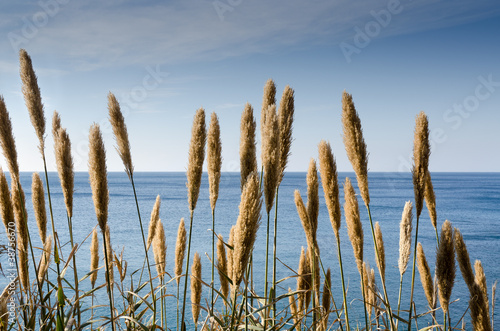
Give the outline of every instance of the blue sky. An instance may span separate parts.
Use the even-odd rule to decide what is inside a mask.
[[[101,123],[107,146],[109,171],[120,171],[123,167],[114,147],[114,139],[107,123],[107,92],[115,93],[126,117],[136,171],[182,171],[186,170],[192,118],[197,108],[204,107],[208,115],[214,110],[220,117],[225,171],[239,171],[238,147],[240,115],[245,103],[250,101],[259,122],[263,85],[269,77],[275,80],[279,99],[286,84],[294,88],[296,112],[290,171],[306,171],[310,157],[317,158],[317,145],[322,138],[331,142],[340,171],[352,171],[342,144],[340,115],[342,91],[351,93],[361,118],[370,155],[369,168],[373,171],[408,171],[411,164],[414,118],[421,109],[429,115],[433,145],[430,166],[432,171],[499,171],[500,115],[500,5],[495,1],[374,0],[350,1],[245,0],[197,1],[108,1],[42,0],[2,2],[0,6],[0,88],[13,122],[21,171],[41,170],[43,166],[37,150],[37,141],[23,100],[18,69],[18,49],[25,48],[31,56],[38,78],[49,127],[54,109],[59,112],[72,140],[76,171],[87,171],[87,131],[93,122]],[[47,136],[49,170],[55,170],[51,136]],[[3,156],[0,165],[6,169]]]

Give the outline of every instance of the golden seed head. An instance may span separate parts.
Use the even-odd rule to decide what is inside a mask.
[[[375,227],[375,237],[377,245],[378,253],[377,265],[381,274],[383,278],[383,281],[385,281],[385,272],[386,268],[385,253],[384,243],[382,235],[382,232],[380,227],[379,222],[376,222]]]
[[[253,109],[251,105],[247,103],[241,117],[240,132],[241,132],[240,141],[240,157],[241,179],[241,189],[242,191],[247,179],[250,174],[257,171],[256,144],[255,138],[256,124],[253,114]]]
[[[305,253],[304,247],[301,247],[301,253],[299,263],[298,271],[297,284],[297,290],[303,292],[298,294],[298,307],[301,312],[308,307],[308,302],[307,297],[311,293],[307,291],[309,291],[311,287],[311,280],[312,280],[309,260],[307,259],[308,254]]]
[[[292,293],[292,291],[290,287],[288,290],[290,310],[291,316],[293,317],[294,323],[295,324],[296,324],[295,330],[299,331],[301,330],[300,325],[300,315],[298,314],[297,301],[296,302],[295,297]]]
[[[399,257],[398,263],[399,271],[401,276],[405,273],[409,260],[411,252],[411,244],[412,222],[412,204],[409,200],[405,204],[400,225]]]
[[[305,206],[301,196],[299,190],[295,190],[294,197],[297,210],[300,219],[306,236],[306,242],[307,240],[309,254],[312,254],[316,245],[316,233],[315,229],[311,223]]]
[[[57,169],[63,193],[68,216],[72,219],[73,205],[74,181],[74,172],[73,159],[71,153],[71,144],[69,136],[66,131],[67,130],[60,127],[55,138],[55,150]]]
[[[182,270],[185,252],[186,248],[186,244],[187,238],[185,225],[184,218],[181,218],[179,225],[178,230],[175,249],[175,271],[176,281],[178,285],[182,274]]]
[[[227,268],[228,274],[227,272],[228,277],[231,279],[233,286],[232,284],[232,289],[234,289],[234,277],[233,273],[234,269],[234,242],[236,225],[233,225],[230,230],[230,232],[228,240],[228,245],[231,246],[226,248],[227,260]]]
[[[229,289],[229,282],[227,278],[227,263],[225,247],[222,236],[218,236],[217,247],[217,267],[219,275],[221,287],[221,292],[224,298],[228,299]]]
[[[317,170],[315,161],[312,157],[311,159],[306,179],[307,185],[307,194],[308,198],[307,203],[307,210],[310,222],[313,226],[315,232],[318,226],[319,204],[319,200],[318,187],[319,187]]]
[[[9,223],[14,222],[15,219],[13,210],[11,197],[10,192],[5,174],[0,167],[0,215],[2,219],[8,238],[10,233],[10,228]]]
[[[152,242],[155,237],[156,232],[158,223],[160,218],[160,212],[161,200],[160,195],[158,195],[152,210],[148,230],[147,244],[147,248],[148,250]]]
[[[453,238],[454,244],[454,248],[456,252],[456,258],[464,280],[469,289],[472,287],[475,281],[475,277],[471,265],[471,263],[468,251],[462,235],[459,229],[455,228]]]
[[[364,239],[362,226],[359,213],[359,208],[357,199],[355,193],[354,189],[349,178],[346,178],[344,186],[344,192],[345,200],[344,209],[347,226],[348,233],[353,249],[359,273],[362,275],[363,259],[363,247]]]
[[[426,184],[430,152],[430,150],[428,120],[424,112],[420,112],[416,117],[416,121],[414,137],[413,162],[412,172],[414,191],[416,212],[418,218],[422,210]]]
[[[125,168],[125,171],[130,179],[133,175],[133,170],[134,170],[131,157],[130,147],[127,129],[124,118],[121,111],[120,106],[114,95],[110,92],[108,95],[108,101],[109,119],[112,126],[116,141],[117,145],[116,148]]]
[[[11,120],[5,104],[4,98],[0,94],[0,144],[2,148],[12,180],[15,181],[19,180],[19,169],[17,157],[17,153],[14,136],[13,135]]]
[[[191,141],[190,143],[189,158],[187,174],[188,202],[191,213],[193,212],[196,207],[201,183],[202,172],[205,155],[206,136],[205,121],[205,112],[203,108],[200,108],[196,113],[193,121]]]
[[[284,90],[279,106],[278,113],[278,121],[280,140],[279,147],[280,145],[280,164],[279,168],[280,173],[279,176],[278,185],[283,179],[289,156],[292,142],[292,137],[294,113],[294,90],[287,85]]]
[[[107,179],[106,156],[106,152],[99,125],[97,124],[93,124],[90,129],[89,138],[89,176],[95,210],[97,220],[102,232],[105,232],[106,228],[108,213],[109,193]]]
[[[222,148],[220,136],[220,130],[219,121],[216,113],[211,113],[211,121],[209,126],[207,142],[207,166],[209,182],[210,202],[212,210],[215,209],[216,203],[218,198],[219,190],[219,186],[221,174],[222,156]]]
[[[369,275],[369,268],[370,270],[368,263],[364,261],[363,264],[363,278],[365,298],[365,305],[368,315],[369,319],[370,318],[372,311],[372,306],[370,305],[372,292],[370,284]]]
[[[94,229],[92,234],[92,238],[90,248],[91,257],[90,258],[90,270],[95,272],[91,273],[90,280],[93,288],[97,279],[97,270],[99,266],[99,255],[98,248],[99,244],[97,232],[97,229]]]
[[[191,296],[192,310],[193,320],[195,324],[197,324],[199,316],[202,291],[201,273],[202,271],[201,260],[199,254],[196,252],[194,256],[193,263],[191,269]]]
[[[436,256],[436,274],[438,281],[439,296],[440,302],[444,312],[448,312],[449,302],[450,299],[455,277],[455,254],[453,242],[453,233],[451,223],[447,219],[443,224],[437,253]]]
[[[107,269],[108,265],[107,267],[106,265],[106,271],[110,271],[109,272],[110,287],[112,288],[114,283],[114,263],[113,252],[111,242],[109,225],[106,224],[105,235],[106,241],[105,239],[106,250],[105,252],[103,248],[103,252],[106,253],[107,251],[107,259],[109,264],[109,270]]]
[[[417,252],[418,268],[423,289],[427,300],[430,308],[434,307],[433,306],[433,299],[434,289],[433,282],[430,270],[421,243],[418,243],[417,248]]]
[[[279,175],[280,150],[279,127],[275,104],[268,107],[266,114],[266,119],[264,127],[262,127],[263,134],[262,147],[262,161],[264,173],[264,179],[263,177],[266,211],[268,214],[271,210],[274,202],[274,198],[278,184]]]
[[[22,83],[22,90],[27,108],[29,112],[31,121],[40,143],[39,150],[43,153],[44,148],[45,130],[45,124],[44,109],[41,98],[40,90],[37,81],[37,77],[33,69],[31,59],[27,52],[22,48],[19,53],[20,59],[20,72]]]
[[[261,128],[261,139],[263,142],[265,134],[263,131],[267,118],[267,111],[268,107],[274,104],[276,104],[276,87],[274,82],[272,79],[268,79],[264,87],[263,100],[262,104],[261,117],[261,122],[260,120]]]
[[[33,173],[32,180],[32,202],[33,204],[35,217],[39,231],[40,237],[44,245],[46,240],[47,222],[47,218],[45,202],[45,197],[44,193],[43,184],[38,173]]]
[[[436,204],[436,200],[433,187],[431,176],[430,172],[428,170],[425,183],[425,189],[424,196],[430,219],[432,224],[435,229],[437,228],[437,223]]]
[[[27,249],[23,248],[20,246],[18,246],[18,252],[19,274],[19,278],[21,281],[22,286],[24,290],[28,291],[30,286],[29,277],[28,264],[28,260]]]
[[[325,277],[323,291],[322,304],[326,318],[326,322],[328,321],[328,314],[330,310],[331,292],[331,273],[330,268],[328,268]],[[323,323],[325,327],[327,323]],[[326,328],[323,329],[326,330]]]
[[[43,279],[44,279],[50,264],[51,253],[52,245],[52,237],[53,236],[49,235],[44,242],[43,251],[38,271],[38,279],[39,283],[42,283]]]
[[[341,224],[341,213],[339,195],[339,190],[336,163],[332,152],[330,144],[323,140],[318,144],[319,157],[320,171],[325,200],[329,214],[330,221],[336,237],[338,238]]]
[[[19,249],[28,250],[28,230],[27,226],[28,222],[28,215],[26,211],[25,202],[25,195],[20,183],[11,182],[11,196],[12,202],[15,218],[17,234],[17,244]]]
[[[157,272],[161,282],[163,282],[164,275],[165,271],[166,257],[166,249],[167,249],[166,245],[164,228],[163,224],[159,218],[158,222],[157,222],[155,234],[153,242],[153,250],[154,256]]]
[[[259,185],[259,179],[257,173],[252,173],[248,178],[242,193],[239,208],[239,214],[234,232],[233,272],[235,289],[238,287],[242,280],[250,257],[260,224],[260,213],[262,204],[261,197],[261,193]]]
[[[57,141],[59,129],[61,128],[61,118],[58,112],[56,111],[54,111],[52,121],[52,132],[54,140],[55,143]]]
[[[342,110],[343,138],[346,151],[349,159],[356,174],[361,197],[363,198],[365,205],[369,206],[370,200],[368,186],[368,155],[366,145],[363,136],[361,121],[353,103],[352,97],[353,96],[344,91],[342,98]]]
[[[479,287],[482,291],[485,302],[485,306],[489,311],[489,304],[487,286],[486,278],[482,264],[480,260],[476,260],[474,265],[475,275],[475,282]]]

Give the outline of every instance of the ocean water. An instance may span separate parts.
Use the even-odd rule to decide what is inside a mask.
[[[447,219],[462,232],[472,261],[481,260],[485,270],[491,303],[491,286],[500,276],[500,173],[432,173],[437,205],[438,227]],[[399,252],[399,224],[405,202],[414,198],[410,173],[369,173],[369,184],[373,220],[380,223],[383,234],[386,257],[386,274],[389,299],[394,310],[397,305],[399,282],[398,260]],[[167,248],[166,271],[173,275],[175,242],[179,220],[183,217],[189,227],[189,216],[185,173],[135,173],[135,180],[141,214],[146,229],[156,196],[160,194],[162,201],[160,216],[165,228]],[[277,279],[282,280],[279,284],[278,295],[296,287],[293,269],[297,270],[301,247],[308,245],[295,207],[293,195],[297,188],[306,200],[306,173],[287,173],[279,189],[278,212]],[[132,188],[125,173],[109,173],[109,223],[113,248],[118,254],[123,251],[123,257],[128,263],[128,274],[140,269],[144,261],[143,247]],[[75,181],[73,231],[75,240],[80,246],[76,256],[80,279],[89,271],[90,255],[89,251],[90,241],[89,235],[97,223],[87,173],[76,173]],[[209,201],[207,177],[204,173],[199,199],[194,214],[191,256],[197,251],[202,257],[202,276],[204,282],[210,283],[211,228],[212,221]],[[237,221],[240,198],[240,173],[222,173],[216,212],[215,231],[227,239],[231,226]],[[332,273],[332,289],[335,302],[338,307],[343,303],[335,240],[320,186],[320,208],[318,232],[318,241],[324,268],[330,268]],[[345,220],[342,215],[341,245],[347,289],[348,308],[351,322],[364,328],[364,317],[361,300],[360,281],[346,229]],[[56,173],[49,173],[55,226],[62,244],[64,258],[69,254],[69,236],[63,198]],[[263,293],[266,228],[267,216],[263,214],[254,251],[254,280],[257,293]],[[456,276],[450,305],[452,325],[456,324],[467,308],[469,295],[457,264]],[[436,246],[435,233],[425,207],[420,220],[418,241],[423,245],[432,273],[434,269]],[[31,173],[22,173],[21,182],[26,194],[30,233],[35,247],[41,246],[31,204]],[[376,268],[372,238],[367,213],[361,198],[359,198],[364,235],[364,256],[372,267]],[[416,277],[415,298],[417,313],[425,313],[428,309],[417,270]],[[411,261],[404,278],[402,309],[408,309],[411,283]],[[171,295],[167,300],[169,328],[175,329],[175,298]],[[106,305],[108,300],[103,289],[97,296],[95,303]],[[167,284],[167,294],[176,295],[175,281]],[[354,173],[339,173],[340,183],[348,176],[356,183]],[[118,308],[124,303],[118,291],[114,291]],[[203,287],[203,302],[209,299],[209,288]],[[427,326],[428,318],[419,318],[419,327]],[[192,324],[190,307],[186,307],[187,321]],[[97,284],[104,283],[104,272],[100,271]],[[80,283],[83,290],[89,290],[89,280]],[[6,286],[7,280],[0,276],[0,285]],[[0,244],[6,244],[6,236],[0,236]],[[220,299],[215,307],[222,311],[222,304]],[[470,319],[468,311],[465,318],[470,329]],[[437,311],[438,322],[442,320],[442,313]],[[5,266],[6,256],[1,256],[0,261]],[[68,272],[66,278],[72,280],[72,272]],[[200,321],[205,318],[206,312],[202,311]],[[99,310],[99,314],[107,314],[108,310]],[[376,277],[379,287],[380,279],[376,269]],[[133,278],[137,285],[138,276],[137,272]],[[126,278],[125,287],[130,283],[130,278]],[[215,285],[219,284],[216,270]],[[495,317],[495,324],[500,323],[500,319]]]

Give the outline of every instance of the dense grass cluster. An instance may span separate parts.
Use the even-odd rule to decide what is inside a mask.
[[[335,158],[329,142],[321,141],[318,146],[318,160],[311,159],[307,175],[307,201],[297,189],[294,196],[296,207],[308,245],[302,249],[297,271],[290,270],[289,278],[296,278],[297,288],[284,291],[278,286],[277,267],[278,196],[291,148],[294,113],[294,91],[287,85],[280,101],[276,103],[276,88],[272,79],[265,83],[260,122],[262,137],[261,170],[257,167],[256,142],[256,122],[251,104],[246,105],[241,117],[240,143],[241,195],[238,218],[227,236],[217,229],[216,212],[221,174],[222,150],[218,117],[212,112],[207,131],[204,109],[199,109],[194,116],[187,172],[189,221],[180,220],[175,251],[175,269],[165,270],[166,243],[165,230],[160,216],[161,198],[157,196],[148,225],[144,224],[137,199],[132,157],[127,129],[118,101],[112,93],[108,95],[109,118],[116,140],[116,148],[125,168],[135,199],[144,255],[143,268],[128,271],[126,259],[112,249],[108,219],[109,198],[105,148],[100,128],[96,123],[89,130],[89,177],[96,217],[96,228],[87,236],[91,239],[90,252],[80,250],[72,231],[74,178],[70,139],[57,112],[53,115],[52,130],[57,167],[66,209],[69,238],[61,238],[55,228],[45,155],[46,122],[41,95],[29,55],[20,50],[20,68],[23,93],[32,123],[39,141],[39,150],[44,166],[44,179],[35,172],[32,179],[32,202],[43,250],[35,250],[31,238],[37,231],[28,228],[25,195],[21,186],[16,148],[10,118],[4,99],[0,95],[0,144],[9,170],[10,184],[4,172],[0,170],[0,207],[9,245],[2,253],[7,254],[9,268],[16,271],[0,297],[0,330],[74,330],[109,328],[113,330],[197,329],[210,330],[338,330],[363,329],[367,330],[428,329],[448,330],[465,322],[465,313],[460,320],[451,320],[449,312],[450,298],[455,280],[456,261],[470,292],[469,309],[473,330],[493,330],[496,282],[489,301],[485,275],[481,262],[476,260],[473,269],[462,234],[448,220],[438,227],[432,180],[428,168],[430,153],[428,118],[422,111],[416,118],[412,175],[415,201],[405,203],[401,218],[398,267],[400,278],[398,302],[390,302],[386,282],[386,263],[382,225],[372,220],[368,173],[368,154],[360,120],[351,95],[344,92],[342,98],[342,120],[345,149],[356,175],[358,194],[349,178],[339,184]],[[336,242],[331,246],[338,258],[343,301],[335,303],[331,290],[331,270],[323,268],[317,237],[321,185]],[[205,159],[207,164],[212,225],[212,248],[203,261],[198,252],[191,253],[192,231]],[[350,321],[340,240],[349,240],[352,245],[362,293],[364,320]],[[418,236],[424,201],[436,234],[436,268],[431,270]],[[267,234],[264,270],[254,269],[253,248],[259,229]],[[415,311],[414,292],[417,288],[416,273],[417,269],[428,306],[425,311]],[[409,266],[412,253],[411,276],[411,297],[403,299],[401,294],[404,276]],[[368,264],[364,256],[366,247],[373,244],[377,273]],[[174,320],[167,320],[166,296],[175,296],[177,305],[167,309],[176,311]],[[94,305],[94,297],[104,292],[109,299],[105,314],[102,306]],[[84,271],[77,258],[90,253],[90,267]],[[368,220],[361,220],[358,193],[367,211]],[[254,284],[253,273],[264,273],[264,286]],[[202,264],[211,270],[211,280],[202,281]],[[342,211],[346,222],[348,237],[341,238]],[[105,271],[105,283],[96,285],[97,273]],[[365,239],[363,226],[369,226],[370,239]],[[62,246],[70,247],[70,254],[63,254]],[[340,189],[344,194],[343,211],[341,206]],[[426,314],[425,325],[417,324]],[[201,303],[203,291],[207,301]],[[214,286],[216,276],[220,286]],[[123,300],[115,302],[117,296]]]

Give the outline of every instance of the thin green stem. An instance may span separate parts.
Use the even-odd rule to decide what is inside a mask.
[[[341,252],[339,235],[336,235],[337,243],[338,258],[340,270],[342,286],[343,302],[346,321],[346,327],[348,331],[350,330],[350,326],[348,313],[346,295],[346,290],[344,278],[343,267]]]
[[[144,249],[145,251],[145,255],[147,263],[148,271],[150,286],[151,293],[153,304],[153,326],[157,325],[156,324],[156,304],[155,295],[153,287],[152,277],[150,264],[148,254],[148,250],[144,233],[144,230],[141,217],[138,201],[135,186],[133,175],[134,174],[130,174],[130,179],[133,190],[136,206],[139,222],[141,230],[141,234],[143,242]]]
[[[274,225],[274,229],[273,256],[273,278],[272,282],[273,296],[273,318],[272,323],[273,327],[275,326],[276,318],[276,304],[275,300],[276,294],[276,271],[277,249],[277,228],[278,206],[278,192],[279,188],[276,189],[275,202],[275,212]]]
[[[183,301],[181,319],[181,328],[184,329],[185,309],[186,299],[187,287],[189,272],[190,250],[192,234],[193,217],[194,211],[190,211],[190,219],[189,234],[188,238],[187,255],[186,261],[185,278],[184,288]]]
[[[112,330],[115,331],[114,314],[113,300],[112,291],[112,286],[110,278],[110,265],[108,259],[107,245],[107,241],[106,236],[104,232],[102,232],[103,238],[104,247],[104,251],[106,267],[106,275],[109,299],[110,303],[110,318],[111,322]]]
[[[335,312],[337,316],[337,320],[339,321],[340,330],[343,331],[342,323],[340,317],[340,313],[339,315],[338,311],[333,295],[332,291],[331,286],[329,288],[330,294],[334,308],[335,308]],[[326,278],[326,273],[320,257],[319,259],[319,263],[321,267],[322,272],[324,277]]]
[[[446,312],[443,313],[444,322],[444,326],[443,330],[446,331],[447,327],[447,323]]]
[[[437,246],[439,246],[439,237],[437,227],[435,227],[435,232],[436,238]]]
[[[398,309],[397,307],[398,317],[400,314],[400,306],[402,294],[402,288],[403,278],[403,274],[401,274],[400,279],[399,293],[398,298]],[[396,330],[398,329],[399,319],[397,319],[396,324]]]
[[[237,296],[238,286],[234,285],[234,298],[231,317],[230,329],[228,330],[233,330],[234,323],[235,317],[236,306],[237,300]]]
[[[317,315],[316,308],[316,294],[317,296],[316,289],[316,251],[315,247],[312,247],[313,251],[312,258],[312,302],[313,314],[312,329],[315,330],[316,326],[316,322],[317,318],[316,313]]]
[[[179,297],[180,289],[179,291],[180,286],[179,281],[176,281],[177,285],[177,289],[176,306],[177,306],[176,311],[176,316],[177,326],[176,330],[179,330]]]
[[[419,216],[417,213],[416,228],[415,239],[413,257],[412,278],[411,287],[410,304],[410,308],[408,322],[408,331],[411,331],[411,326],[412,310],[412,306],[414,291],[415,276],[416,262],[416,255],[418,240],[419,219],[420,214]]]
[[[365,286],[363,274],[363,269],[361,274],[360,272],[362,287],[363,303],[364,309],[365,322],[366,328],[365,330],[368,331],[369,329],[367,313],[366,304],[366,299]]]
[[[391,330],[395,330],[395,327],[392,312],[389,301],[389,298],[387,294],[386,286],[385,282],[385,278],[380,269],[378,267],[384,293],[385,303],[388,312],[388,316],[390,320]],[[368,212],[370,223],[373,238],[376,255],[377,260],[380,264],[381,259],[380,259],[378,247],[375,237],[375,235],[372,218],[370,209],[369,205],[366,205]]]
[[[213,208],[212,211],[212,256],[211,277],[211,300],[210,313],[211,317],[213,316],[214,296],[214,280],[215,252],[215,208]]]
[[[265,307],[268,303],[268,267],[269,247],[269,243],[270,223],[270,213],[267,213],[267,226],[266,243],[266,247],[265,268],[265,277],[264,279],[265,285],[264,293]],[[264,311],[264,330],[266,330],[267,324],[267,313],[268,309],[267,307]]]
[[[77,324],[79,330],[81,323],[81,313],[79,299],[79,286],[77,270],[76,263],[76,254],[74,254],[72,259],[73,261],[74,278],[75,282],[75,294],[76,296],[75,301],[78,302],[77,307]],[[71,248],[73,251],[74,245],[72,226],[72,218],[67,214],[68,225],[70,237]]]

